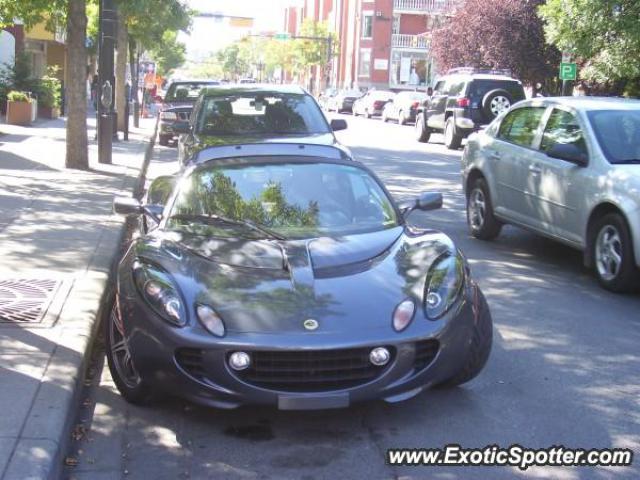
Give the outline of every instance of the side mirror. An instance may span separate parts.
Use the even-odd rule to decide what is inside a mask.
[[[548,157],[564,160],[575,164],[579,166],[586,166],[588,163],[588,157],[580,148],[573,144],[568,144],[556,143],[546,152]]]
[[[424,211],[436,210],[442,208],[443,204],[443,197],[442,193],[436,192],[423,192],[416,200],[401,203],[399,206],[402,215],[406,218],[413,210],[418,209]]]
[[[138,200],[134,198],[126,197],[115,197],[113,204],[113,209],[115,213],[123,215],[127,215],[140,214],[143,212],[142,203]]]
[[[333,131],[338,131],[347,129],[347,122],[343,119],[332,119],[330,123],[330,127],[331,127]]]
[[[177,122],[172,125],[173,132],[177,134],[187,134],[191,133],[191,125],[187,122],[181,121],[183,122]]]

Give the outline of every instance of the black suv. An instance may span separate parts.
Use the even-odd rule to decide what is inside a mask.
[[[522,84],[505,72],[493,71],[483,71],[464,68],[452,69],[437,81],[432,96],[425,101],[416,118],[416,139],[421,142],[427,142],[432,132],[444,132],[446,146],[450,149],[459,149],[463,139],[473,132],[488,124],[499,114],[518,101],[525,99],[525,94]]]

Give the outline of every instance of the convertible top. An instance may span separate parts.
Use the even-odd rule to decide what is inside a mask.
[[[212,160],[243,157],[270,156],[293,156],[318,157],[336,160],[345,160],[352,161],[346,151],[338,146],[322,145],[306,143],[250,143],[246,144],[242,144],[219,146],[206,148],[198,152],[190,162],[193,165],[198,165]]]

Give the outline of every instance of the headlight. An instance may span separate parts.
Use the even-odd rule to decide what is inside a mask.
[[[177,116],[175,112],[162,112],[160,116],[161,121],[162,120],[173,121],[177,120]]]
[[[164,319],[174,325],[181,327],[185,326],[187,321],[185,307],[177,288],[169,276],[167,272],[153,265],[139,261],[136,261],[133,266],[133,277],[138,290],[147,303],[151,306],[154,311]]]
[[[463,258],[459,253],[455,255],[446,254],[438,258],[432,266],[427,276],[425,288],[425,306],[427,317],[432,320],[436,320],[445,314],[456,301],[458,299],[463,288],[465,275],[465,263]]]

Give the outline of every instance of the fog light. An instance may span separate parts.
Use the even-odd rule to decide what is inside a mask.
[[[390,353],[387,348],[381,347],[377,347],[371,351],[369,356],[371,363],[377,366],[381,366],[385,365],[389,362],[390,358]]]
[[[243,370],[249,367],[251,363],[250,357],[247,353],[243,352],[234,352],[229,358],[229,364],[233,369],[238,371]]]

